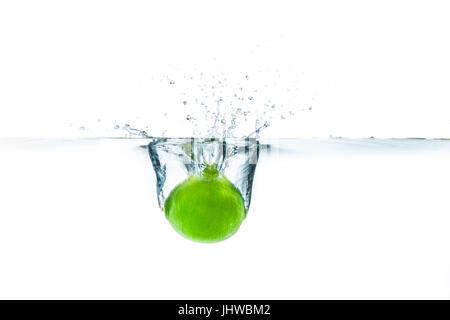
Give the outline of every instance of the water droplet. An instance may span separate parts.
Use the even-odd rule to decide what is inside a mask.
[[[186,105],[187,103],[187,101],[183,101],[183,105]]]

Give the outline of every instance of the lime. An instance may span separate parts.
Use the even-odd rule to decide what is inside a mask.
[[[167,218],[176,231],[185,237],[200,242],[216,242],[224,240],[232,235],[237,231],[246,215],[243,198],[238,189],[223,175],[220,176],[214,165],[207,165],[203,171],[201,177],[193,175],[174,188],[165,202],[165,213]]]

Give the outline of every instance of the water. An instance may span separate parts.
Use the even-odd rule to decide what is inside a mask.
[[[400,156],[398,155],[413,156],[422,155],[427,156],[446,155],[449,151],[450,139],[397,138],[380,139],[374,138],[361,138],[357,139],[353,138],[331,137],[330,138],[314,139],[262,139],[263,142],[268,145],[268,152],[272,151],[273,156],[278,156],[282,154],[297,156],[300,155],[304,157],[319,156]]]
[[[0,141],[0,213],[0,279],[2,291],[14,296],[43,297],[39,290],[44,286],[66,298],[76,298],[72,292],[91,287],[89,297],[180,298],[192,297],[192,285],[213,299],[231,296],[239,298],[449,298],[450,278],[450,206],[448,199],[450,140],[392,139],[303,139],[259,140],[259,156],[253,181],[250,213],[237,233],[226,241],[210,246],[187,241],[175,233],[158,206],[156,176],[148,154],[148,146],[154,138],[122,139],[80,139],[66,140],[26,139],[4,140]],[[224,272],[217,276],[217,261]],[[236,283],[248,283],[236,291]],[[178,179],[184,179],[186,172],[183,168]],[[118,278],[117,274],[127,274],[126,278]],[[276,271],[277,277],[266,277]],[[285,290],[287,284],[296,290]]]
[[[252,189],[252,185],[260,150],[260,145],[258,140],[252,138],[242,139],[186,138],[177,138],[173,139],[165,138],[158,138],[150,142],[148,146],[149,154],[155,171],[157,182],[157,193],[159,206],[163,210],[165,200],[173,189],[176,186],[192,175],[200,176],[207,165],[214,164],[220,175],[223,175],[237,187],[241,194],[244,200],[245,207],[248,213],[250,205]]]
[[[215,164],[219,173],[224,175],[237,187],[244,199],[247,212],[250,207],[253,181],[261,148],[273,158],[286,154],[296,155],[301,154],[306,157],[317,156],[330,156],[362,154],[407,154],[412,155],[423,152],[447,152],[450,141],[445,140],[405,139],[348,139],[342,138],[320,139],[295,139],[265,140],[262,144],[257,138],[235,139],[195,138],[153,138],[148,145],[148,151],[156,176],[156,189],[159,207],[164,210],[164,202],[175,187],[192,175],[200,176],[207,164]]]

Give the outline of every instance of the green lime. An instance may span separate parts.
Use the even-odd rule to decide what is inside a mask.
[[[208,165],[203,172],[201,177],[193,175],[174,188],[165,202],[165,213],[167,218],[176,231],[187,238],[201,242],[216,242],[224,240],[232,235],[237,231],[246,215],[243,198],[238,189],[224,176],[219,174],[214,165]]]

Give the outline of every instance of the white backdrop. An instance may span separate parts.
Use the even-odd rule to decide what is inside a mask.
[[[447,154],[320,156],[296,155],[262,159],[257,170],[252,207],[240,231],[227,241],[213,245],[196,244],[177,236],[157,207],[154,176],[147,154],[133,141],[31,141],[27,139],[81,135],[106,135],[115,121],[154,128],[156,136],[163,130],[178,134],[183,122],[161,118],[165,110],[175,110],[175,98],[155,85],[162,77],[177,77],[191,72],[225,70],[227,74],[239,76],[263,68],[267,77],[280,71],[289,87],[288,72],[300,77],[300,102],[313,108],[287,120],[275,122],[262,134],[267,137],[370,137],[450,137],[450,81],[449,4],[445,1],[43,1],[0,1],[0,137],[27,137],[23,140],[0,140],[0,298],[448,298],[450,293],[449,219]],[[87,133],[77,129],[86,125]]]
[[[174,69],[180,74],[188,74],[194,69],[210,73],[219,68],[229,74],[244,74],[262,68],[270,72],[290,70],[301,77],[300,91],[306,91],[298,103],[312,103],[313,111],[300,113],[293,119],[276,123],[263,134],[274,137],[287,136],[408,137],[412,136],[449,137],[450,102],[449,91],[450,56],[448,6],[446,1],[170,1],[97,1],[2,1],[0,5],[0,129],[1,136],[60,136],[67,133],[69,125],[93,127],[99,126],[96,120],[101,119],[104,125],[111,127],[114,120],[157,128],[149,134],[158,135],[164,130],[174,131],[180,124],[159,128],[161,109],[174,107],[174,100],[153,83],[163,76],[171,76]]]

